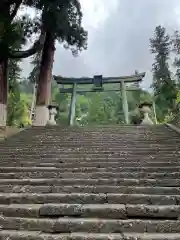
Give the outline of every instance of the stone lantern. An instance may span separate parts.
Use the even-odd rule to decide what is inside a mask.
[[[151,112],[151,110],[152,104],[147,102],[143,102],[143,103],[139,105],[139,109],[142,114],[143,114],[143,118],[141,124],[142,125],[153,125],[153,123],[149,116],[149,115]]]
[[[55,118],[59,109],[58,105],[56,104],[52,104],[54,103],[50,104],[48,107],[49,113],[49,119],[47,123],[47,125],[56,125],[56,123]]]

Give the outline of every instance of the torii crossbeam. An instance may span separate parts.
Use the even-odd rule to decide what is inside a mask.
[[[140,88],[135,88],[127,87],[126,84],[129,83],[140,83],[143,79],[145,76],[145,72],[141,73],[140,73],[133,75],[128,76],[112,77],[104,77],[101,75],[97,75],[91,78],[86,77],[76,78],[56,76],[54,76],[54,80],[56,81],[58,85],[61,85],[60,92],[63,93],[70,93],[72,94],[69,118],[69,124],[72,125],[74,124],[75,115],[76,97],[76,93],[95,92],[100,91],[98,92],[107,91],[117,91],[121,90],[123,103],[123,109],[125,117],[125,121],[127,125],[129,123],[128,104],[126,91],[130,91],[139,89]],[[120,84],[119,88],[107,89],[105,90],[103,87],[104,84],[116,84],[118,83]],[[88,89],[77,89],[78,85],[91,85],[92,83],[93,87],[94,88]],[[64,86],[69,86],[69,85],[73,87],[64,88],[66,87]]]

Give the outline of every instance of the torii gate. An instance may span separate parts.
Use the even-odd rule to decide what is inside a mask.
[[[133,75],[129,76],[111,77],[104,77],[101,75],[97,75],[92,78],[88,78],[84,77],[80,78],[66,78],[58,76],[54,76],[54,79],[60,87],[60,92],[63,93],[70,93],[72,94],[71,98],[71,102],[69,116],[69,125],[73,125],[74,123],[75,116],[76,98],[76,94],[78,93],[93,92],[112,91],[116,91],[121,90],[123,105],[123,110],[125,118],[125,123],[128,124],[129,122],[129,116],[128,103],[126,91],[138,90],[140,88],[136,87],[130,87],[126,86],[128,82],[129,83],[134,83],[138,84],[145,77],[145,73],[140,73]],[[106,84],[116,84],[119,83],[119,88],[108,89],[104,89],[103,85]],[[78,88],[78,85],[89,85],[93,83],[93,87],[90,89],[84,89]],[[64,87],[68,85],[72,85],[69,89]]]

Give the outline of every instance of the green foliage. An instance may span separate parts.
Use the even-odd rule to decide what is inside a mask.
[[[76,120],[78,124],[83,125],[101,125],[112,124],[110,125],[119,124],[125,124],[124,117],[121,95],[119,92],[102,92],[100,93],[87,93],[83,95],[77,95],[76,110]],[[69,112],[70,100],[70,95],[66,94],[60,94],[56,90],[56,88],[54,88],[53,92],[56,92],[54,100],[59,104],[60,110],[57,117],[58,123],[63,125],[68,123]],[[139,103],[139,99],[144,99],[148,101],[152,97],[149,93],[144,91],[140,89],[139,94],[137,99],[133,98],[134,92],[128,92],[128,103],[130,107],[131,105],[130,112],[130,119],[133,124],[133,118],[138,118],[142,119],[142,116],[138,110],[137,112],[137,106]],[[61,106],[66,106],[62,109]],[[140,123],[140,119],[138,122]]]
[[[11,48],[14,43],[18,42],[18,47],[27,42],[25,41],[35,35],[37,37],[42,34],[46,33],[50,33],[54,38],[54,39],[58,39],[60,43],[63,43],[66,48],[70,48],[75,55],[80,50],[86,49],[87,45],[87,33],[82,26],[82,16],[81,5],[79,0],[58,0],[54,1],[50,0],[14,0],[8,1],[5,5],[4,1],[0,3],[0,10],[1,14],[0,19],[0,56],[7,57],[7,55],[13,57],[17,57],[17,51],[16,52]],[[27,14],[18,19],[18,24],[16,23],[17,17],[17,13],[21,3],[27,6],[32,7],[39,10],[40,16],[36,16],[33,20]],[[35,41],[33,47],[30,51],[20,51],[18,57],[21,56],[21,58],[26,57],[33,55],[38,51],[40,44]]]
[[[7,108],[8,110],[7,121],[7,125],[12,126],[17,125],[15,126],[26,125],[28,122],[28,106],[26,100],[27,102],[27,94],[24,100],[21,97],[21,75],[20,60],[18,59],[9,59],[8,66],[8,81],[9,87],[8,100],[8,104]],[[21,44],[20,40],[19,42],[14,42],[14,44],[10,47],[13,49],[19,49],[21,45]],[[20,24],[17,20],[14,24],[14,26],[18,26],[19,27],[15,30],[20,32],[21,29],[19,28]]]
[[[154,91],[154,95],[156,96],[156,103],[161,109],[161,114],[158,114],[158,119],[161,120],[166,116],[169,110],[173,110],[177,91],[175,81],[172,79],[170,70],[169,69],[169,62],[168,64],[171,49],[171,45],[170,36],[166,33],[166,29],[160,26],[157,26],[155,30],[154,36],[150,41],[151,49],[151,53],[154,54],[155,58],[155,62],[153,64],[153,69],[152,67],[153,75],[153,82],[152,87]]]
[[[174,65],[175,69],[176,67],[176,72],[175,72],[177,79],[177,85],[180,90],[180,35],[179,31],[175,31],[173,36],[172,36],[173,52],[175,54]]]
[[[82,16],[81,5],[79,1],[80,0],[63,0],[65,1],[60,0],[54,1],[50,0],[46,0],[44,1],[39,1],[42,2],[44,6],[42,14],[42,23],[47,31],[50,31],[59,42],[64,43],[66,48],[70,47],[74,55],[75,54],[76,54],[78,50],[86,49],[87,45],[87,33],[82,26]]]

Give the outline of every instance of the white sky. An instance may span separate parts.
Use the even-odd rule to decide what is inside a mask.
[[[83,21],[86,27],[91,28],[99,28],[104,22],[108,17],[114,10],[117,6],[119,0],[112,0],[114,1],[106,0],[80,0],[82,8],[84,15]]]

